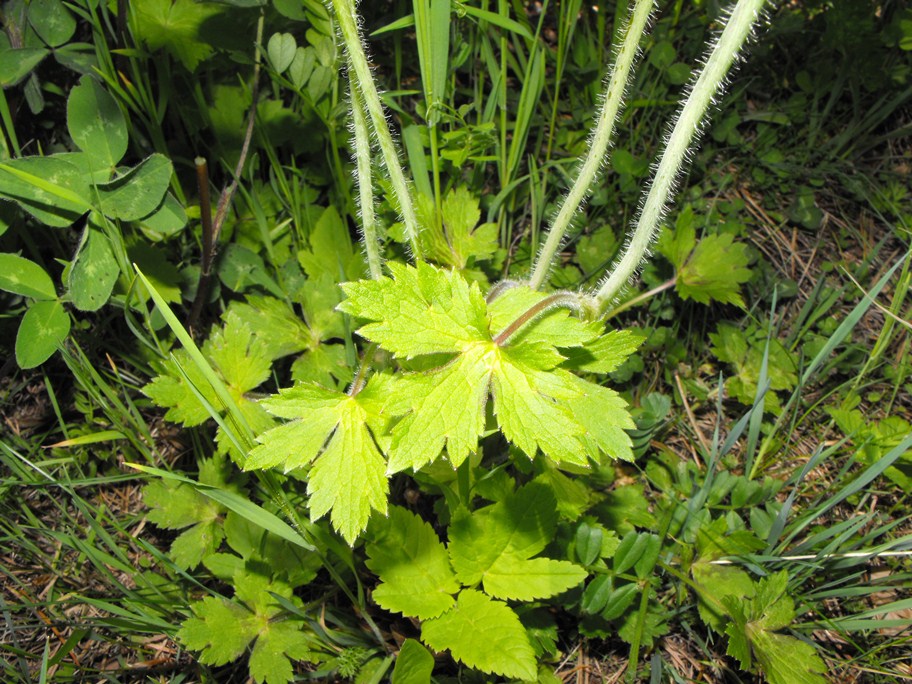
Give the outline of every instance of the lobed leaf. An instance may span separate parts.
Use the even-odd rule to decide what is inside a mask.
[[[437,617],[455,605],[454,595],[459,591],[460,586],[450,566],[447,551],[430,525],[414,514],[400,507],[393,506],[388,518],[376,524],[371,542],[366,547],[368,558],[367,565],[382,581],[373,591],[373,600],[387,610],[422,619]]]
[[[465,589],[460,594],[454,607],[439,617],[427,620],[422,625],[422,640],[432,648],[438,651],[449,650],[454,658],[469,666],[485,672],[525,680],[534,680],[536,676],[536,665],[535,654],[525,630],[516,613],[503,603],[472,589]]]

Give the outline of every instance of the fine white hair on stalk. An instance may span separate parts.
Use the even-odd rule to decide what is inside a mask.
[[[371,150],[369,130],[364,111],[362,99],[356,83],[350,81],[350,94],[352,117],[349,128],[352,134],[356,158],[355,177],[359,192],[359,216],[362,229],[362,242],[371,278],[376,279],[382,277],[382,259],[380,254],[375,222],[373,189],[372,185]]]
[[[729,12],[723,29],[711,46],[699,73],[688,88],[685,100],[675,117],[665,140],[662,155],[654,166],[653,177],[640,204],[634,230],[626,243],[622,254],[612,270],[603,280],[594,295],[601,311],[605,310],[632,278],[645,258],[666,213],[668,199],[675,189],[681,171],[693,153],[691,145],[698,136],[706,120],[706,113],[726,84],[726,77],[760,16],[766,0],[738,0]]]
[[[629,85],[631,68],[639,52],[639,43],[654,8],[654,0],[638,0],[618,35],[624,38],[613,46],[613,65],[606,76],[604,90],[600,96],[598,120],[589,137],[589,153],[577,169],[576,178],[560,207],[552,218],[545,243],[540,250],[529,281],[530,288],[539,289],[543,284],[575,215],[579,212],[592,192],[596,178],[608,159],[608,152],[619,110]]]
[[[418,236],[419,226],[412,202],[410,189],[402,168],[397,145],[393,137],[390,122],[385,111],[368,62],[360,24],[361,18],[356,11],[354,0],[332,0],[336,21],[349,58],[351,80],[357,88],[374,137],[380,149],[383,162],[389,175],[391,186],[396,197],[410,247],[414,257],[420,260],[421,254]]]

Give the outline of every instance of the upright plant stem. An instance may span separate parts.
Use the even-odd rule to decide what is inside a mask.
[[[640,265],[661,223],[669,196],[674,189],[678,175],[687,157],[688,150],[701,127],[710,104],[723,87],[726,76],[755,23],[766,0],[738,0],[731,13],[723,31],[678,114],[638,217],[636,227],[623,255],[596,293],[597,306],[602,312],[624,287]]]
[[[654,5],[654,0],[636,0],[620,47],[617,51],[617,57],[609,73],[601,110],[592,138],[589,152],[580,168],[574,183],[564,200],[549,230],[546,242],[539,254],[529,284],[534,289],[540,288],[544,282],[573,217],[584,201],[591,193],[594,181],[602,164],[612,137],[614,125],[626,88],[630,71],[635,59],[639,42]]]
[[[369,129],[364,114],[362,97],[356,83],[352,82],[350,90],[351,96],[355,148],[357,168],[357,179],[359,192],[360,215],[362,227],[362,236],[371,277],[376,280],[382,276],[382,263],[377,238],[374,213]]]
[[[262,56],[258,46],[262,45],[265,16],[261,11],[257,23],[253,74],[251,88],[251,104],[248,116],[245,134],[238,160],[231,183],[222,190],[217,204],[215,217],[206,224],[211,211],[208,205],[208,186],[205,192],[206,196],[207,210],[201,209],[203,220],[204,242],[206,253],[202,257],[200,279],[187,324],[187,328],[193,328],[199,319],[203,308],[208,299],[212,275],[211,268],[215,260],[215,253],[220,233],[243,172],[250,149],[256,121]],[[201,179],[205,178],[208,185],[204,158],[201,166],[198,161],[197,168]]]
[[[418,237],[418,225],[409,190],[400,162],[398,154],[367,59],[357,23],[357,15],[354,0],[331,0],[349,58],[354,77],[379,145],[385,165],[389,174],[392,187],[398,201],[405,229],[414,258],[421,259],[421,253]]]

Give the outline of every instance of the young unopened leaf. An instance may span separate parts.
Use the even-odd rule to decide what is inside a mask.
[[[506,603],[492,599],[480,592],[465,588],[460,594],[455,607],[439,617],[427,620],[422,625],[422,640],[435,650],[441,651],[449,649],[453,657],[469,666],[485,672],[526,680],[533,680],[536,675],[535,655],[524,628],[515,612],[508,607]]]
[[[308,482],[311,520],[315,520],[330,512],[333,525],[351,545],[366,526],[373,509],[386,514],[388,486],[385,461],[374,440],[374,432],[383,432],[386,422],[380,415],[383,396],[374,377],[365,388],[355,396],[311,384],[299,384],[261,403],[269,412],[290,422],[268,431],[257,439],[262,443],[251,452],[244,468],[255,469],[281,466],[285,472],[312,464]]]
[[[381,583],[373,592],[373,599],[384,609],[421,619],[436,618],[456,604],[453,596],[461,588],[451,568],[447,552],[431,526],[416,515],[402,508],[393,506],[388,518],[379,520],[372,528],[372,539],[366,548],[368,556],[367,566],[380,578]]]

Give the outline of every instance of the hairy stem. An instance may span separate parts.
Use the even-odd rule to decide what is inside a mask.
[[[668,199],[674,189],[678,175],[687,157],[688,150],[700,129],[713,98],[722,90],[726,76],[755,23],[766,0],[737,0],[722,33],[678,114],[637,220],[635,229],[623,255],[611,273],[603,282],[596,295],[600,307],[603,311],[625,286],[637,270],[661,224]]]
[[[400,162],[396,145],[393,139],[367,59],[357,22],[357,15],[354,0],[330,0],[335,14],[348,55],[355,84],[361,96],[380,148],[383,160],[389,174],[392,187],[398,201],[407,236],[415,259],[421,259],[421,253],[418,237],[418,225],[409,190]]]
[[[562,307],[577,310],[580,306],[578,295],[567,292],[557,292],[536,303],[522,314],[495,337],[493,342],[500,347],[507,343],[512,336],[528,323],[550,309],[556,307]]]
[[[601,109],[596,127],[591,138],[590,150],[579,170],[575,181],[564,200],[549,229],[546,242],[539,254],[529,284],[534,289],[541,288],[574,216],[591,192],[596,178],[603,163],[610,144],[617,115],[625,93],[631,68],[635,60],[639,42],[654,6],[654,0],[637,0],[624,31],[624,37],[608,76]]]
[[[373,190],[372,185],[371,155],[369,129],[364,114],[362,97],[356,83],[352,82],[350,89],[354,134],[354,143],[357,168],[357,179],[359,192],[360,215],[362,227],[362,236],[371,278],[376,279],[382,277],[382,262],[379,250],[375,223]]]

